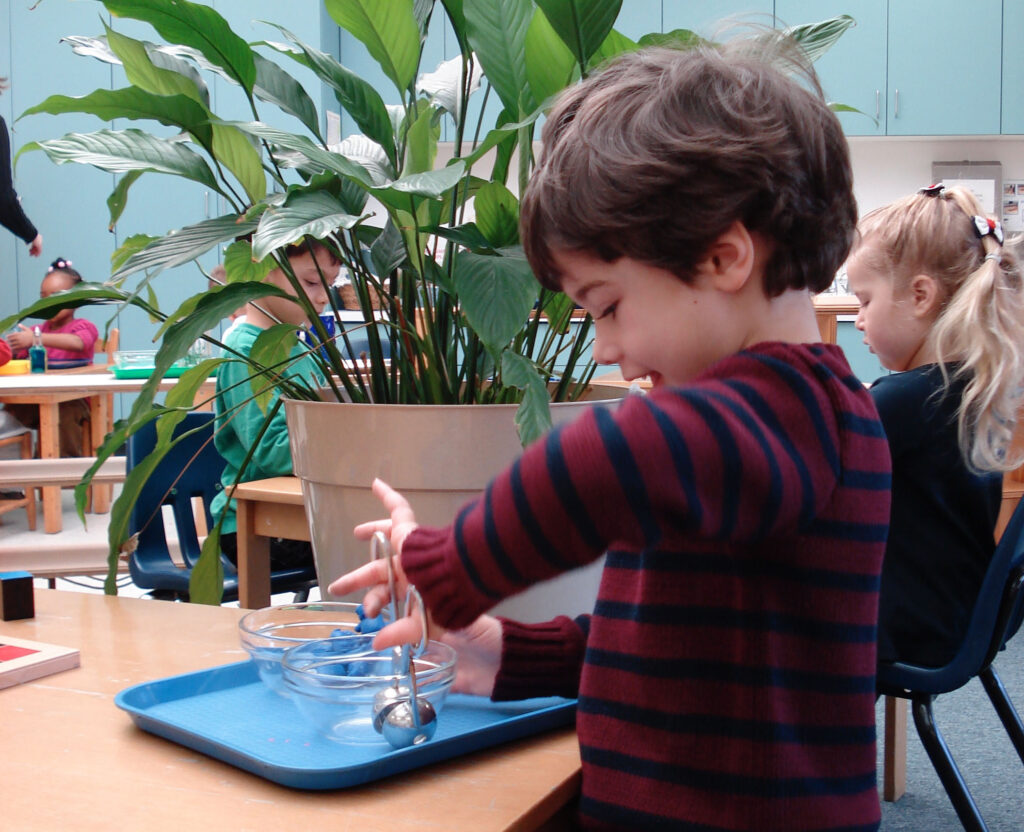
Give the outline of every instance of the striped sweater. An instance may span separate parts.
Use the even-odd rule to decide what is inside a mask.
[[[532,446],[446,529],[417,528],[405,541],[401,564],[440,624],[460,628],[502,599],[533,583],[608,554],[593,615],[533,626],[504,622],[503,656],[494,698],[579,694],[577,726],[583,764],[581,820],[587,828],[730,830],[876,829],[880,817],[875,775],[874,673],[878,582],[889,517],[890,465],[887,444],[870,397],[835,346],[768,343],[719,361],[691,384],[626,399],[615,412],[599,407]]]

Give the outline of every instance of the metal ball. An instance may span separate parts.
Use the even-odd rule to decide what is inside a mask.
[[[423,698],[417,698],[419,725],[417,727],[411,703],[407,700],[399,702],[388,708],[383,721],[382,734],[393,748],[400,749],[421,744],[432,738],[437,728],[437,714],[430,702]]]
[[[377,692],[375,696],[372,708],[373,718],[372,722],[375,729],[378,733],[382,733],[383,722],[387,713],[396,705],[404,701],[409,701],[410,693],[408,686],[400,684],[396,680],[393,684]]]

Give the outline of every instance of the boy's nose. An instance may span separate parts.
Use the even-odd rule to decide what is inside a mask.
[[[596,334],[593,349],[593,356],[595,363],[603,365],[616,364],[620,363],[621,351],[609,338],[603,338],[598,334]]]

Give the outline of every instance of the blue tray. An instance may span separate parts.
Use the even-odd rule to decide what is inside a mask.
[[[309,727],[291,700],[264,687],[251,660],[134,685],[117,693],[115,704],[129,713],[138,727],[285,786],[314,790],[346,788],[575,722],[575,701],[554,697],[499,704],[479,697],[455,694],[448,696],[434,739],[419,746],[393,751],[388,745],[348,746],[326,739]]]

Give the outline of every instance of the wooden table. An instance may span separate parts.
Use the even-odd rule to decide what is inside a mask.
[[[239,602],[243,608],[257,609],[271,604],[269,538],[276,537],[309,541],[311,538],[299,479],[293,476],[284,476],[238,484],[235,490],[237,530],[237,555]]]
[[[66,591],[35,590],[36,619],[0,623],[0,634],[79,647],[82,667],[0,691],[0,776],[3,792],[0,826],[6,830],[67,830],[101,832],[116,829],[178,832],[182,829],[269,830],[307,829],[356,830],[535,830],[560,813],[579,791],[580,757],[574,730],[561,729],[355,788],[330,792],[304,792],[283,787],[138,729],[112,701],[118,690],[136,683],[245,659],[237,638],[238,609],[114,597]]]
[[[48,459],[60,457],[58,412],[60,403],[77,399],[89,398],[90,404],[91,436],[93,447],[99,447],[105,437],[110,394],[140,392],[148,379],[118,379],[103,367],[95,367],[19,375],[0,375],[0,402],[38,405],[40,414],[39,441],[40,458]],[[50,486],[42,488],[44,528],[48,534],[62,531],[60,487]],[[93,511],[103,513],[109,510],[112,492],[111,485],[96,485],[93,490]],[[166,391],[174,387],[178,380],[174,378],[166,378],[160,381],[159,390]],[[206,396],[212,395],[214,382],[211,378],[202,388]]]
[[[823,343],[837,344],[838,322],[838,315],[857,315],[860,307],[859,302],[854,295],[846,295],[820,294],[813,297],[817,322]]]

